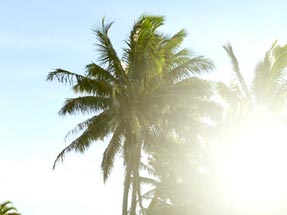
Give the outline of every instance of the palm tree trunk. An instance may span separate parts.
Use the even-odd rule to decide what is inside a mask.
[[[137,214],[136,213],[136,205],[138,199],[139,206],[143,215],[145,215],[146,214],[145,209],[143,206],[142,201],[140,182],[140,176],[139,171],[141,155],[141,145],[137,145],[135,155],[136,153],[135,160],[135,168],[133,172],[133,189],[132,196],[131,211],[131,215]]]
[[[146,214],[145,209],[143,206],[142,201],[141,189],[140,178],[139,170],[140,166],[141,158],[141,151],[142,147],[141,144],[139,144],[137,150],[137,158],[136,156],[137,162],[137,166],[135,179],[137,191],[139,205],[143,215],[145,215]]]
[[[131,146],[130,155],[131,160],[132,170],[132,193],[131,200],[130,215],[136,215],[137,201],[137,196],[138,198],[139,204],[141,208],[142,209],[143,209],[141,196],[140,187],[139,176],[139,172],[141,157],[141,142],[139,138],[139,129],[137,119],[138,118],[134,117],[133,118],[131,126],[131,134],[132,132],[131,139]],[[132,110],[132,113],[134,113],[134,110]],[[135,116],[135,113],[131,115]]]
[[[136,181],[137,185],[137,192],[139,205],[143,215],[146,215],[146,212],[144,206],[143,208],[142,200],[142,196],[141,191],[140,187],[141,189],[140,182],[140,178],[138,173]]]
[[[136,177],[137,176],[133,175],[133,182],[132,193],[131,206],[130,211],[130,215],[136,215],[136,211],[137,195],[137,190]]]
[[[137,147],[138,140],[137,142],[137,136],[138,135],[134,134],[132,136],[133,143],[131,152],[132,156],[131,155],[133,164],[132,173],[132,195],[131,200],[130,215],[134,215],[136,214],[137,196],[137,182],[136,184],[137,172],[138,168],[137,167],[137,161],[139,158],[138,159],[137,149],[138,145]]]
[[[128,165],[125,177],[124,186],[123,200],[122,209],[122,215],[127,215],[128,213],[128,200],[130,184],[131,174],[131,169],[130,165]]]
[[[133,135],[133,146],[132,150],[133,164],[133,178],[132,176],[133,182],[133,186],[131,204],[131,208],[130,215],[135,215],[136,213],[137,201],[137,197],[139,197],[139,175],[139,171],[141,156],[141,146],[138,135],[137,127],[135,125],[134,127],[136,131]],[[140,205],[142,204],[140,203],[139,203]],[[138,200],[140,200],[139,198]]]

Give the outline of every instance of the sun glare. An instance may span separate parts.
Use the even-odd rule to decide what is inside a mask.
[[[219,180],[226,196],[229,206],[238,209],[282,209],[287,202],[287,157],[286,128],[283,122],[275,119],[267,115],[253,116],[251,117],[235,129],[231,129],[225,132],[231,133],[230,137],[227,142],[223,142],[218,154],[217,152],[217,164],[219,176]]]

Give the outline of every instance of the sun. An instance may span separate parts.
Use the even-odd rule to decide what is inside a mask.
[[[216,163],[218,180],[229,205],[233,208],[242,209],[253,209],[264,210],[269,209],[273,210],[282,209],[287,202],[287,130],[282,120],[277,120],[268,114],[262,114],[251,116],[238,125],[234,128],[227,131],[230,134],[228,140],[223,141],[216,154]]]

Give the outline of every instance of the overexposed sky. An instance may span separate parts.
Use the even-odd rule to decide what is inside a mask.
[[[47,74],[55,68],[61,68],[81,73],[85,65],[96,59],[95,37],[90,29],[100,23],[102,17],[115,22],[111,32],[111,37],[119,53],[135,20],[143,13],[166,16],[166,25],[161,29],[171,34],[183,28],[187,30],[188,34],[184,46],[191,47],[196,52],[212,59],[215,63],[217,68],[212,77],[223,80],[229,79],[230,64],[222,47],[228,40],[232,44],[244,74],[250,79],[254,66],[275,39],[287,43],[286,23],[287,19],[285,1],[246,1],[207,0],[197,1],[187,0],[167,1],[159,0],[131,1],[63,0],[14,0],[6,1],[2,0],[0,6],[0,120],[0,167],[2,171],[0,179],[1,188],[0,201],[11,200],[23,215],[51,215],[67,214],[71,215],[86,214],[101,214],[114,215],[121,214],[122,171],[120,161],[107,184],[103,185],[100,167],[101,157],[106,143],[96,142],[85,155],[68,155],[65,162],[52,171],[53,160],[57,154],[65,145],[64,136],[72,127],[85,118],[81,116],[61,118],[57,114],[65,98],[73,96],[69,88],[58,84],[45,81]]]

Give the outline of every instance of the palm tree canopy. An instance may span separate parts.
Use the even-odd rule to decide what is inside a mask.
[[[98,40],[97,44],[99,56],[99,64],[93,63],[86,66],[86,71],[84,75],[77,74],[66,70],[58,69],[48,74],[47,80],[56,80],[65,84],[70,84],[75,92],[84,95],[76,98],[67,99],[59,114],[62,115],[82,113],[87,114],[94,114],[92,117],[77,125],[68,135],[82,132],[79,136],[58,155],[55,164],[64,158],[65,154],[70,151],[83,152],[88,148],[93,141],[100,140],[112,133],[110,142],[104,154],[103,163],[104,180],[110,173],[115,155],[124,149],[129,130],[136,127],[142,126],[147,122],[154,117],[153,112],[155,106],[162,107],[172,98],[177,101],[179,93],[188,96],[193,90],[203,94],[208,91],[208,86],[204,87],[197,78],[186,79],[192,77],[193,74],[199,74],[203,71],[210,71],[213,67],[212,62],[201,56],[197,56],[193,57],[192,52],[186,49],[180,49],[180,46],[186,34],[183,29],[171,37],[163,35],[157,31],[160,26],[164,24],[164,18],[156,16],[142,16],[135,24],[126,43],[127,47],[124,50],[123,59],[119,58],[108,36],[112,23],[106,24],[103,18],[101,29],[94,30]]]
[[[229,44],[224,47],[232,63],[234,72],[236,75],[236,80],[232,82],[229,86],[221,82],[217,84],[217,91],[222,98],[228,103],[231,113],[227,114],[227,115],[242,114],[258,110],[275,112],[279,113],[286,110],[287,87],[286,82],[287,54],[287,45],[280,46],[276,40],[266,53],[264,58],[258,63],[254,71],[254,75],[253,80],[249,87],[247,85],[240,71],[237,59],[233,52],[232,46]]]
[[[281,105],[281,107],[285,101],[286,103],[286,78],[287,56],[287,45],[281,46],[277,44],[276,40],[272,45],[270,49],[267,51],[263,60],[259,62],[254,72],[255,74],[252,85],[252,91],[256,99],[257,103],[261,104],[265,104],[269,109],[275,108]]]

